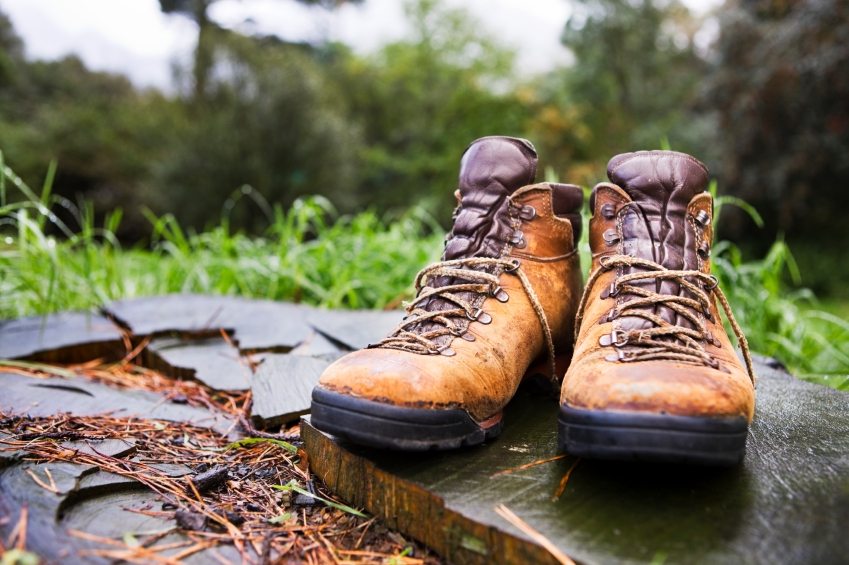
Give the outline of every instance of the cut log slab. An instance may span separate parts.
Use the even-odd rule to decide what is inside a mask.
[[[252,419],[258,424],[265,426],[279,425],[293,420],[309,411],[311,402],[311,393],[324,369],[331,363],[328,359],[289,354],[270,354],[263,360],[252,380]]]
[[[555,400],[522,391],[506,410],[504,434],[487,445],[455,452],[407,454],[371,450],[343,444],[303,422],[302,433],[312,470],[343,498],[385,519],[388,525],[426,543],[450,561],[458,563],[510,563],[553,562],[553,557],[532,539],[497,514],[495,508],[502,504],[576,561],[594,563],[663,561],[667,563],[845,563],[849,550],[849,394],[797,380],[780,370],[758,363],[757,411],[743,464],[731,469],[614,463],[557,456]]]
[[[110,320],[102,316],[87,312],[66,312],[57,314],[0,321],[0,359],[33,359],[46,362],[77,363],[100,357],[119,358],[125,354],[122,330]]]

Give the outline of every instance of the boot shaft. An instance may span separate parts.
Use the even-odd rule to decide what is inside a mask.
[[[712,198],[706,190],[709,178],[707,169],[701,162],[686,154],[669,151],[644,151],[615,156],[608,164],[608,173],[611,183],[602,183],[595,188],[590,203],[593,214],[590,226],[590,241],[593,254],[593,269],[599,269],[602,257],[617,254],[651,261],[667,269],[710,272],[709,258],[711,239]],[[630,284],[663,295],[691,296],[690,292],[674,280],[636,281]],[[668,307],[660,304],[646,308],[671,324],[692,328],[692,323]],[[650,327],[651,323],[644,319],[626,316],[621,319],[619,326],[622,330],[635,330]],[[618,275],[624,275],[646,271],[638,265],[618,268]],[[627,301],[636,297],[622,297],[619,301]]]

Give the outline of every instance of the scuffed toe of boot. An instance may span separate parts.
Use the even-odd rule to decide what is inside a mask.
[[[432,375],[425,372],[412,355],[390,350],[372,349],[350,353],[326,369],[312,395],[311,423],[317,428],[360,444],[375,447],[411,451],[422,451],[436,449],[451,449],[479,444],[498,435],[502,427],[501,412],[482,421],[477,421],[462,405],[461,397],[447,387],[438,385],[445,375]]]
[[[655,461],[717,465],[734,465],[744,456],[748,427],[754,403],[754,392],[750,382],[730,373],[665,362],[646,362],[631,365],[623,364],[615,371],[605,370],[597,364],[586,363],[584,368],[577,367],[563,385],[558,423],[560,448],[573,455],[597,458],[639,461]]]

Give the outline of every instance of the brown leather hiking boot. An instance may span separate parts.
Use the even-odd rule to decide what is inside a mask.
[[[315,427],[364,445],[407,450],[445,449],[477,444],[500,433],[503,411],[534,360],[547,360],[545,373],[556,379],[554,355],[569,352],[581,278],[576,245],[580,232],[582,192],[577,186],[549,183],[533,184],[537,160],[534,148],[527,140],[490,136],[473,142],[464,154],[460,169],[458,199],[452,231],[448,234],[442,261],[425,268],[416,277],[416,297],[407,308],[407,315],[387,338],[365,349],[348,354],[327,368],[313,392],[311,422]]]
[[[596,185],[591,200],[590,245],[594,259],[576,320],[577,340],[573,359],[562,385],[559,424],[559,445],[570,453],[581,456],[633,460],[658,460],[732,465],[743,457],[748,425],[754,413],[754,376],[746,342],[710,269],[712,198],[705,190],[709,173],[703,164],[689,155],[668,151],[643,151],[616,156],[607,164],[610,182]],[[720,302],[737,336],[747,365],[743,368],[721,324],[715,298]]]

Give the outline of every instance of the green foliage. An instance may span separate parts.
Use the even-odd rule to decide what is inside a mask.
[[[224,448],[227,450],[260,444],[268,444],[275,445],[284,449],[293,454],[297,454],[298,448],[290,443],[282,440],[271,438],[245,438],[229,444]]]
[[[774,243],[764,258],[756,261],[744,261],[740,249],[728,242],[720,242],[714,248],[713,270],[733,307],[739,323],[744,329],[752,349],[762,354],[778,358],[802,378],[849,391],[849,323],[827,312],[817,309],[816,297],[807,288],[788,289],[785,281],[788,276],[798,277],[795,263],[787,245],[780,240]]]
[[[345,118],[339,93],[329,78],[316,63],[313,55],[301,48],[271,40],[263,42],[221,30],[216,41],[216,58],[226,62],[227,72],[209,80],[204,104],[199,106],[189,100],[184,101],[182,110],[185,121],[172,131],[172,151],[153,173],[162,194],[163,205],[156,209],[172,211],[182,225],[200,229],[217,222],[221,203],[240,186],[250,185],[272,202],[288,207],[298,196],[319,192],[330,196],[346,208],[353,208],[352,195],[357,172],[356,149],[359,143],[358,127]],[[236,210],[228,217],[233,225],[260,232],[265,219],[246,210]]]
[[[293,479],[285,485],[272,485],[274,489],[285,492],[293,491],[304,496],[310,497],[323,503],[328,506],[362,518],[367,518],[368,516],[362,512],[350,506],[327,499],[311,492],[298,485],[296,481]]]
[[[533,130],[541,134],[544,148],[556,155],[567,149],[570,159],[595,166],[589,171],[597,180],[600,167],[610,156],[620,152],[653,147],[659,138],[668,137],[682,150],[702,153],[703,145],[699,140],[708,126],[693,113],[699,82],[708,65],[697,52],[694,41],[698,21],[678,1],[638,0],[578,0],[562,34],[562,42],[574,55],[575,65],[554,71],[540,81],[537,99],[542,106],[559,110],[550,114],[547,123],[538,119]],[[550,136],[556,130],[562,131],[559,136]]]

